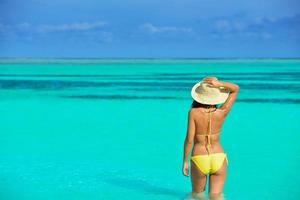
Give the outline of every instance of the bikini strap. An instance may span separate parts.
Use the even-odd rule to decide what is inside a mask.
[[[211,127],[211,115],[212,111],[210,109],[209,111],[209,131],[207,135],[206,135],[208,140],[207,149],[209,155],[210,153],[211,144],[210,137],[208,136],[212,135],[211,132],[212,128]]]
[[[211,135],[211,113],[212,113],[210,110],[209,115],[209,135]],[[208,135],[207,139],[208,137],[208,145],[207,143],[208,150],[208,154],[210,154],[211,143],[210,138]]]

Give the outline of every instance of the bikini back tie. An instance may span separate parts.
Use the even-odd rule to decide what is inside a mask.
[[[219,133],[221,132],[213,134],[211,132],[212,128],[211,127],[211,116],[212,110],[207,111],[209,112],[209,130],[208,134],[205,134],[206,137],[207,135],[207,142],[208,140],[206,148],[208,152],[208,154],[210,154],[211,146],[210,136],[213,135],[221,134]],[[217,108],[214,110],[215,111]]]

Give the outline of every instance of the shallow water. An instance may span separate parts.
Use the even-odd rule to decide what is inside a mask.
[[[29,60],[0,60],[0,110],[1,114],[0,133],[0,199],[44,200],[51,199],[141,199],[145,200],[159,199],[163,200],[182,199],[191,191],[190,179],[181,175],[183,141],[186,133],[187,113],[191,104],[190,90],[193,85],[207,75],[213,75],[224,81],[230,81],[240,85],[240,91],[237,101],[225,122],[222,130],[221,141],[229,159],[228,174],[224,189],[225,200],[280,199],[299,199],[299,190],[300,178],[296,173],[300,166],[299,106],[300,100],[300,60],[255,59],[251,60],[65,60]]]

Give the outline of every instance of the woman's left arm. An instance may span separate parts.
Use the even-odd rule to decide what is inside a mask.
[[[195,122],[193,116],[192,111],[191,109],[188,113],[188,121],[187,132],[186,137],[184,143],[183,163],[183,174],[186,176],[188,176],[188,157],[190,153],[190,151],[194,141],[195,129]]]

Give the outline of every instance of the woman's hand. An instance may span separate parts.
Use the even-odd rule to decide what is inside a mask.
[[[189,165],[187,161],[186,160],[183,164],[182,168],[182,172],[184,176],[189,176]]]
[[[208,77],[204,79],[203,80],[204,83],[208,83],[209,85],[209,87],[213,87],[218,88],[222,86],[222,83],[218,81],[216,77]]]

